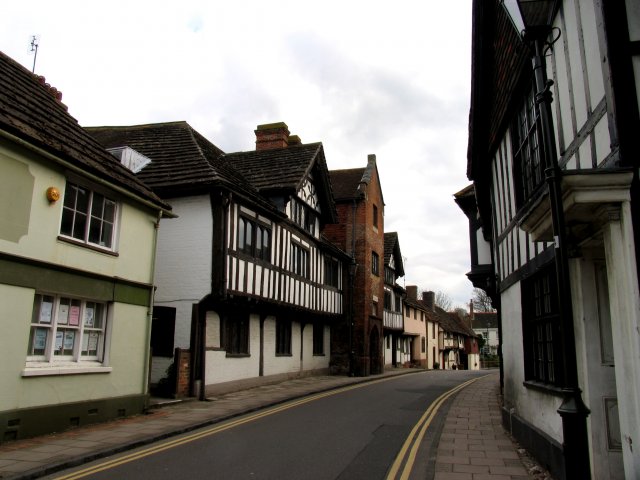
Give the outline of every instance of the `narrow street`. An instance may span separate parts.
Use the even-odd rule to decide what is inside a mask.
[[[415,435],[414,427],[424,425],[427,411],[434,403],[439,406],[419,443],[418,455],[410,461],[411,478],[429,478],[433,473],[438,438],[449,402],[437,401],[442,394],[469,380],[483,376],[481,372],[459,371],[444,371],[400,376],[314,396],[311,401],[302,399],[260,411],[116,456],[99,460],[76,469],[60,472],[48,478],[67,479],[80,478],[109,479],[151,478],[155,480],[182,478],[315,479],[385,479],[398,454],[406,448],[405,440]]]

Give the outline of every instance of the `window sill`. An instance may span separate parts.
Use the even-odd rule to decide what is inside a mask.
[[[294,356],[290,353],[276,353],[275,356],[278,357],[291,357]]]
[[[117,257],[120,255],[118,253],[112,250],[106,248],[102,248],[96,245],[91,244],[87,243],[65,236],[60,235],[56,238],[60,241],[91,250],[101,253]]]
[[[527,388],[549,394],[560,396],[564,396],[565,390],[560,387],[532,380],[524,380],[523,385]]]
[[[104,366],[97,362],[86,362],[78,363],[74,362],[54,364],[43,362],[34,362],[27,365],[21,373],[21,377],[33,377],[44,376],[65,375],[88,374],[100,374],[112,372],[112,367]]]

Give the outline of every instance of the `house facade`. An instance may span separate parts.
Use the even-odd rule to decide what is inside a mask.
[[[408,360],[411,364],[420,366],[429,369],[434,368],[434,362],[439,362],[438,337],[437,331],[439,327],[427,313],[427,309],[422,302],[418,301],[418,287],[414,285],[406,286],[406,293],[404,315],[405,333],[410,339],[410,357]]]
[[[640,478],[640,453],[636,447],[640,437],[640,308],[638,266],[640,131],[639,101],[640,13],[636,2],[555,1],[549,27],[538,37],[530,28],[522,38],[499,1],[473,1],[472,87],[467,174],[473,184],[477,211],[467,213],[476,243],[470,280],[490,295],[500,314],[504,376],[504,424],[525,447],[558,478]]]
[[[369,155],[366,167],[362,168],[330,171],[330,175],[338,216],[337,224],[326,225],[325,234],[328,239],[350,255],[349,280],[351,295],[347,303],[348,314],[352,320],[353,328],[341,338],[349,338],[347,350],[351,351],[352,362],[335,366],[335,371],[347,372],[360,376],[382,373],[384,365],[383,343],[384,259],[384,201],[376,163],[376,155]],[[344,346],[335,348],[344,350]]]
[[[0,442],[27,437],[143,412],[148,403],[147,380],[155,247],[160,217],[170,215],[170,208],[88,135],[68,113],[57,90],[0,52],[0,198],[0,318],[3,326],[0,342]]]
[[[325,224],[337,221],[322,144],[303,144],[281,123],[257,126],[255,151],[225,154],[184,122],[175,123],[126,127],[94,127],[89,131],[106,146],[112,148],[127,145],[152,160],[138,175],[163,198],[170,198],[178,218],[169,221],[158,242],[156,309],[169,318],[175,318],[173,347],[189,349],[191,356],[191,393],[201,397],[271,381],[315,373],[329,372],[332,328],[343,320],[344,263],[349,257],[322,237]]]
[[[476,334],[482,336],[484,340],[484,344],[481,353],[485,355],[497,355],[500,342],[497,313],[493,312],[471,312],[470,317],[471,327]]]
[[[383,321],[384,343],[384,365],[403,366],[411,364],[413,354],[412,349],[412,344],[414,332],[409,333],[404,320],[404,313],[403,298],[405,294],[404,289],[396,283],[398,278],[404,276],[403,261],[397,232],[385,232],[384,237],[384,314]]]

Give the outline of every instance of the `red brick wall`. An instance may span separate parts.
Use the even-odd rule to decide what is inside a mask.
[[[187,349],[176,348],[174,355],[174,362],[176,370],[176,383],[175,394],[176,398],[188,397],[190,393],[189,383],[191,363],[191,352]]]

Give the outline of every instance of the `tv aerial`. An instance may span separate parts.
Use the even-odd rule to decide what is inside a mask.
[[[39,35],[32,35],[31,38],[30,48],[30,52],[34,52],[34,58],[32,70],[32,73],[35,73],[35,68],[37,56],[37,53],[39,45],[40,40]]]

